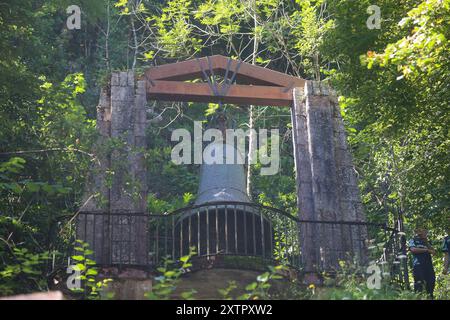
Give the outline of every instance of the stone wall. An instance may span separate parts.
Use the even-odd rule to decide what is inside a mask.
[[[299,235],[302,248],[302,260],[306,272],[315,272],[319,270],[332,271],[339,269],[339,260],[351,260],[356,259],[363,264],[366,256],[365,241],[367,234],[365,226],[330,223],[335,221],[365,222],[365,218],[361,205],[357,181],[346,139],[345,129],[336,97],[327,86],[319,82],[307,81],[304,88],[294,88],[294,102],[292,108],[293,135],[297,184],[299,219],[318,221],[329,223],[301,223],[299,230]]]

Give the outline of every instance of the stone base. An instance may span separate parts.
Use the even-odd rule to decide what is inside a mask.
[[[178,285],[175,291],[170,298],[174,300],[182,300],[182,293],[191,291],[193,288],[197,293],[193,294],[194,299],[206,300],[209,299],[223,299],[223,296],[219,293],[219,289],[225,289],[229,287],[230,280],[236,282],[238,287],[231,292],[230,297],[237,298],[246,292],[245,287],[251,283],[256,282],[258,276],[262,273],[261,271],[220,268],[212,268],[210,269],[202,269],[187,273],[182,276]],[[103,294],[105,298],[112,294],[112,299],[117,300],[141,300],[146,299],[145,294],[151,291],[155,282],[154,275],[135,269],[130,268],[117,273],[110,269],[102,274],[104,278],[112,278],[113,280]],[[271,292],[276,294],[278,291],[281,295],[289,286],[296,285],[287,280],[277,280],[272,283]],[[280,296],[280,298],[290,298]],[[287,278],[290,275],[286,274]]]
[[[212,268],[214,269],[200,270],[184,275],[174,294],[173,299],[181,299],[181,293],[194,289],[198,292],[194,294],[194,298],[202,300],[223,299],[223,296],[219,293],[219,289],[226,289],[229,285],[230,280],[236,282],[237,288],[231,291],[229,298],[235,299],[246,293],[245,287],[250,284],[257,281],[257,277],[263,273],[259,271],[245,270],[218,268]],[[298,289],[299,284],[288,279],[290,275],[286,273],[284,279],[271,281],[271,287],[269,291],[273,299],[290,299],[289,293],[294,286]]]
[[[108,284],[108,287],[102,295],[106,298],[111,298],[115,300],[141,300],[145,299],[145,293],[152,291],[153,275],[148,272],[141,269],[133,268],[128,267],[128,268],[119,269],[115,267],[110,268],[102,268],[100,272],[100,277],[105,279],[109,278],[113,280],[112,282]]]
[[[152,290],[153,279],[114,279],[113,282],[108,285],[108,287],[103,294],[106,298],[110,294],[112,294],[112,300],[142,300],[146,299],[144,295]]]
[[[262,273],[261,272],[246,270],[235,270],[215,268],[213,269],[197,271],[184,275],[181,279],[180,283],[175,291],[173,299],[181,299],[181,293],[194,289],[198,292],[194,294],[194,298],[203,300],[210,299],[223,299],[222,295],[220,294],[218,290],[227,288],[230,281],[235,281],[239,287],[231,292],[232,297],[234,298],[245,293],[244,289],[249,284],[256,281],[257,276]]]

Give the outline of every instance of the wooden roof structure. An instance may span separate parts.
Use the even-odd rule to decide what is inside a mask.
[[[280,106],[290,106],[292,102],[292,88],[297,87],[303,87],[306,80],[238,60],[234,60],[220,55],[206,57],[152,67],[146,70],[144,76],[147,81],[147,96],[149,100],[200,102],[210,102],[249,105]],[[199,82],[200,78],[207,82]]]

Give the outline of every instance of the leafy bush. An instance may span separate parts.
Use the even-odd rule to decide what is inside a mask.
[[[74,277],[74,281],[80,281],[80,287],[69,288],[76,294],[76,296],[84,299],[95,300],[100,299],[104,297],[109,298],[113,298],[109,294],[102,295],[105,291],[112,279],[107,278],[98,280],[98,272],[95,261],[89,258],[94,252],[88,248],[90,245],[80,240],[76,240],[77,245],[73,248],[78,254],[70,256],[76,263],[73,269],[79,274]]]
[[[180,278],[183,273],[187,272],[192,265],[190,261],[191,257],[195,254],[194,248],[191,248],[189,255],[184,256],[179,259],[181,263],[180,267],[175,261],[165,257],[163,265],[157,269],[160,273],[160,275],[154,279],[158,282],[153,286],[152,290],[145,295],[148,299],[155,300],[166,300],[171,298],[177,288],[177,284],[182,280]],[[189,291],[183,292],[181,294],[182,299],[193,299],[193,297],[196,292],[194,289]]]
[[[29,249],[14,247],[11,252],[13,263],[5,264],[3,269],[0,270],[0,295],[9,295],[17,293],[26,293],[36,291],[43,291],[47,290],[47,284],[45,271],[45,267],[49,257],[49,253],[33,253],[28,250]]]

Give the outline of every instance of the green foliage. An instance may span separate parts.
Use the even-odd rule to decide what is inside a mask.
[[[269,270],[257,276],[256,281],[253,282],[245,286],[245,293],[235,298],[234,299],[231,293],[239,287],[237,283],[233,281],[229,282],[229,286],[223,289],[219,289],[219,293],[220,293],[223,299],[228,300],[236,299],[241,300],[250,300],[271,299],[272,297],[269,291],[272,286],[273,281],[283,279],[282,273],[287,270],[287,267],[280,265],[274,267],[269,265]]]
[[[0,117],[1,121],[0,140],[0,211],[2,215],[0,221],[0,258],[3,266],[13,266],[17,263],[14,253],[15,249],[26,249],[30,254],[39,255],[55,251],[67,252],[71,229],[66,229],[63,217],[77,208],[84,184],[84,175],[91,159],[82,152],[90,149],[95,122],[87,119],[87,113],[79,98],[85,94],[86,81],[80,72],[70,72],[76,64],[70,55],[77,56],[81,47],[71,41],[77,37],[74,33],[70,35],[60,28],[65,23],[64,14],[69,1],[26,1],[5,1],[0,8]],[[50,264],[43,264],[40,280],[30,281],[27,285],[20,281],[21,286],[16,286],[8,293],[23,293],[32,290],[47,290],[46,286],[36,285],[47,282]],[[94,17],[96,4],[83,0],[82,7],[90,12],[90,17]],[[65,255],[55,255],[55,263],[67,261]],[[82,19],[84,28],[87,19]],[[65,230],[56,230],[60,227]]]
[[[305,73],[317,80],[321,80],[322,66],[321,68],[322,61],[320,61],[322,57],[321,51],[323,44],[325,35],[334,27],[334,20],[326,18],[325,9],[326,2],[323,0],[318,1],[302,0],[295,1],[299,4],[301,9],[293,13],[292,17],[294,21],[299,22],[292,31],[292,36],[297,36],[298,38],[295,47],[302,56],[305,57],[305,61],[302,62],[305,68]]]
[[[434,296],[436,300],[450,300],[450,277],[447,275],[438,274],[437,276],[436,283],[436,287],[434,292]]]
[[[275,267],[269,266],[269,271],[262,274],[257,277],[257,281],[250,284],[245,287],[247,293],[238,298],[254,300],[263,299],[269,299],[269,290],[271,287],[270,281],[280,279],[283,277],[278,272],[285,269],[285,267],[281,265]]]
[[[224,300],[233,300],[231,293],[236,289],[238,288],[237,282],[235,281],[229,281],[229,286],[223,289],[218,289],[218,291],[221,296]]]
[[[381,66],[396,65],[402,74],[396,79],[400,80],[404,77],[409,78],[414,81],[421,81],[418,77],[441,77],[449,71],[442,67],[448,61],[449,55],[449,38],[450,34],[449,27],[450,20],[449,16],[450,10],[450,2],[439,0],[428,0],[422,2],[416,7],[409,11],[406,16],[399,23],[399,27],[405,30],[412,30],[409,34],[395,43],[388,44],[382,54],[374,54],[370,60],[369,67],[371,67],[373,62],[379,61]]]
[[[9,295],[19,292],[45,291],[47,288],[47,284],[45,270],[46,263],[48,262],[49,256],[48,252],[40,253],[34,253],[25,248],[13,247],[10,253],[12,258],[10,263],[2,265],[0,272],[0,296]],[[5,252],[0,251],[2,254],[2,260],[5,260],[6,256]]]
[[[446,85],[449,74],[448,40],[449,36],[448,19],[448,1],[384,1],[378,4],[382,9],[382,29],[375,30],[359,27],[365,24],[366,15],[362,14],[370,2],[334,1],[327,5],[336,23],[336,28],[329,32],[325,39],[323,49],[330,59],[334,56],[335,66],[330,79],[341,94],[340,100],[344,118],[349,129],[349,141],[353,151],[354,160],[359,176],[363,202],[369,219],[373,221],[393,223],[400,218],[404,218],[406,231],[410,234],[415,223],[421,222],[431,229],[431,238],[443,237],[448,220],[448,142],[448,114],[444,110],[450,99]]]
[[[345,277],[341,277],[336,287],[320,289],[316,290],[315,294],[310,299],[329,300],[421,300],[426,299],[425,297],[408,290],[403,290],[387,285],[382,286],[381,289],[369,289],[365,281],[350,276]]]
[[[8,132],[8,127],[11,123],[8,105],[10,101],[0,103],[0,112],[4,117],[5,130],[0,131],[0,144],[5,147],[7,158],[0,161],[0,210],[2,214],[0,221],[0,250],[3,262],[7,265],[14,262],[14,255],[9,252],[15,248],[25,248],[34,254],[56,251],[67,252],[72,231],[63,221],[66,215],[78,207],[77,202],[83,193],[84,179],[91,160],[91,155],[82,149],[89,150],[94,132],[94,122],[86,120],[86,113],[77,101],[78,97],[84,90],[84,80],[81,74],[68,75],[61,84],[53,84],[41,78],[41,86],[34,91],[36,100],[27,102],[29,109],[26,116],[20,114],[26,110],[20,109],[12,132]],[[28,287],[16,287],[14,293],[27,292]],[[65,256],[59,255],[55,256],[56,262],[67,260]],[[42,281],[47,281],[46,273],[42,272]],[[19,138],[9,138],[10,134],[17,134]],[[21,157],[14,157],[15,152]]]
[[[96,263],[91,257],[94,252],[89,248],[89,244],[77,239],[74,248],[76,254],[72,255],[71,259],[75,262],[74,271],[78,271],[79,275],[74,277],[74,280],[80,280],[81,288],[72,288],[71,291],[84,299],[97,300],[105,297],[109,299],[113,296],[106,291],[109,283],[113,281],[111,278],[98,279],[99,273],[96,267]]]
[[[157,26],[158,35],[156,39],[158,43],[167,53],[168,57],[174,57],[178,55],[187,55],[191,52],[197,52],[201,50],[201,41],[192,33],[193,27],[190,23],[190,16],[193,10],[191,0],[172,0],[167,2],[167,5],[162,10],[162,14],[154,15],[148,18]]]
[[[145,295],[148,299],[155,300],[166,300],[172,298],[178,284],[181,280],[180,278],[184,273],[189,272],[189,268],[192,267],[191,258],[196,254],[194,246],[192,247],[189,254],[180,258],[178,263],[167,257],[164,260],[163,265],[156,270],[161,274],[154,279],[158,282],[152,287],[152,290]],[[180,293],[181,298],[186,300],[193,299],[196,292],[194,289]]]

